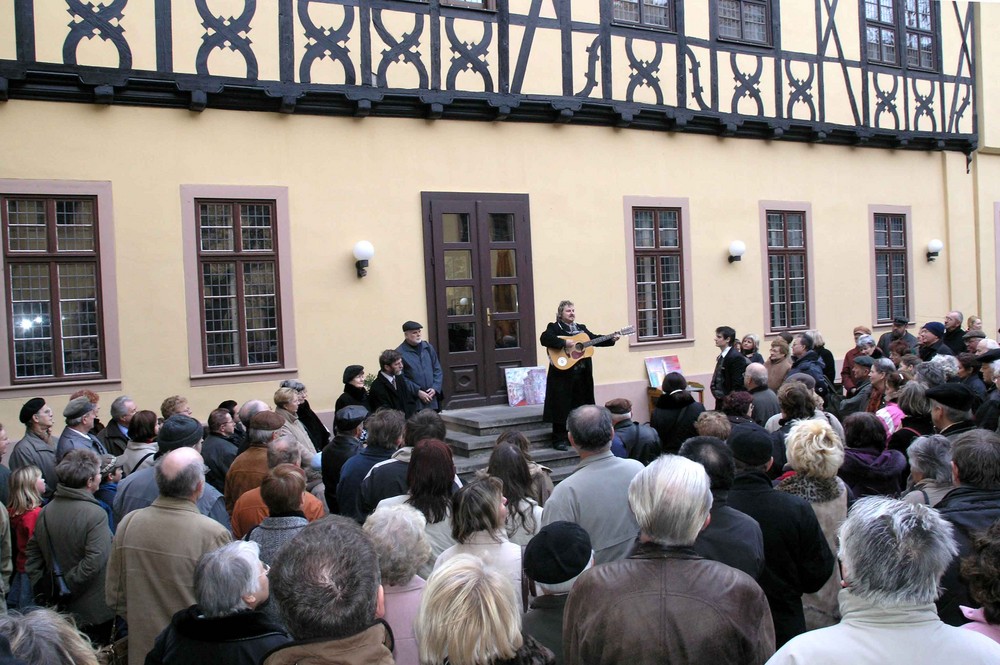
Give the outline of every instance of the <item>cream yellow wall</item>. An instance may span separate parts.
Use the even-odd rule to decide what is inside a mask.
[[[579,126],[313,117],[209,110],[197,115],[186,111],[13,101],[0,105],[0,140],[8,157],[0,165],[0,178],[106,180],[113,184],[123,388],[146,408],[156,408],[164,395],[188,394],[201,418],[223,399],[270,398],[276,382],[191,387],[188,377],[179,187],[183,185],[273,185],[289,187],[296,332],[300,378],[309,386],[314,409],[327,411],[340,391],[343,366],[358,362],[373,370],[378,351],[399,344],[401,320],[427,320],[420,207],[420,191],[514,192],[530,194],[537,330],[551,320],[558,299],[575,299],[581,319],[600,332],[628,323],[624,195],[689,198],[692,253],[686,264],[693,287],[693,343],[600,349],[595,373],[598,384],[642,383],[644,356],[677,354],[687,374],[705,375],[713,366],[712,330],[723,323],[744,332],[764,330],[758,201],[802,201],[811,203],[816,306],[814,321],[838,358],[846,351],[853,325],[872,322],[868,206],[882,204],[912,207],[911,266],[915,288],[913,319],[939,319],[950,306],[981,311],[988,326],[995,326],[995,288],[975,284],[993,279],[992,205],[1000,199],[1000,157],[979,155],[974,173],[967,176],[962,155],[836,147]],[[354,275],[351,246],[364,238],[377,247],[367,279]],[[944,256],[933,264],[923,259],[924,246],[932,236],[946,241]],[[13,423],[23,397],[0,399],[0,422]],[[728,264],[725,251],[732,239],[742,239],[749,248],[741,263]]]

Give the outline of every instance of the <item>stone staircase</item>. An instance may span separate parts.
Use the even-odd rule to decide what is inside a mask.
[[[558,451],[551,448],[552,436],[551,424],[542,422],[542,405],[520,407],[496,406],[442,411],[441,416],[447,427],[447,442],[453,451],[457,473],[464,482],[471,478],[478,469],[485,469],[497,436],[503,432],[515,429],[525,434],[531,443],[530,453],[534,461],[551,469],[553,482],[557,483],[573,471],[579,459],[574,450]]]

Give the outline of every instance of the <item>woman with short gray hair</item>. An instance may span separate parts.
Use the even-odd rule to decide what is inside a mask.
[[[425,535],[426,519],[420,511],[406,504],[380,506],[366,519],[363,529],[370,538],[378,556],[382,582],[384,591],[385,620],[393,630],[394,642],[393,655],[397,665],[419,665],[418,650],[413,628],[426,583],[417,573],[430,556],[431,548]]]
[[[290,641],[290,637],[258,608],[269,598],[268,567],[259,560],[259,546],[254,542],[237,541],[202,555],[195,570],[194,579],[197,604],[175,613],[170,624],[157,638],[153,648],[146,657],[146,665],[184,665],[195,662],[229,665],[260,662],[269,651]]]
[[[947,437],[939,434],[918,437],[906,451],[910,467],[908,490],[901,498],[907,502],[935,506],[952,489],[951,442]]]

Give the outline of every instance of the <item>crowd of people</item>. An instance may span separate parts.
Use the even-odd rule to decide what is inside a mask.
[[[414,321],[403,325],[409,350],[385,350],[374,382],[359,364],[346,368],[331,433],[312,409],[303,383],[285,380],[269,401],[224,402],[199,423],[182,395],[165,398],[157,415],[124,396],[114,399],[108,424],[101,424],[98,395],[82,390],[61,409],[66,429],[56,438],[54,406],[41,397],[26,401],[18,417],[26,429],[2,468],[5,511],[0,511],[0,564],[8,612],[0,618],[0,663],[97,663],[97,649],[126,645],[129,665],[203,662],[284,664],[520,665],[646,663],[1000,662],[1000,390],[1000,346],[975,329],[954,331],[963,318],[953,311],[944,324],[929,322],[912,338],[902,320],[877,341],[860,325],[838,381],[830,354],[815,331],[774,338],[765,361],[758,338],[722,325],[715,333],[720,353],[710,387],[716,407],[708,411],[678,372],[666,375],[649,424],[634,420],[630,401],[619,397],[599,406],[583,389],[556,410],[571,409],[557,432],[580,458],[576,469],[556,486],[520,431],[500,433],[485,468],[465,482],[459,479],[439,409],[443,402],[431,355]],[[950,354],[949,339],[965,348]]]

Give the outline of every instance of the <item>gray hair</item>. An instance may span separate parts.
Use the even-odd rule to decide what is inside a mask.
[[[290,388],[300,393],[306,390],[306,386],[300,381],[293,379],[289,379],[282,381],[279,387],[282,388]]]
[[[238,413],[238,419],[249,432],[249,424],[252,417],[258,413],[269,409],[268,404],[260,400],[249,400],[242,405]]]
[[[860,348],[865,347],[863,348],[871,347],[876,345],[874,338],[870,335],[866,334],[859,337],[856,342],[856,347]]]
[[[896,366],[890,358],[882,358],[874,359],[873,368],[882,374],[891,374],[897,372]]]
[[[610,412],[604,407],[593,405],[584,405],[573,410],[567,420],[567,428],[576,446],[583,450],[594,451],[610,446],[614,433]]]
[[[926,388],[930,388],[935,386],[944,384],[947,380],[943,365],[930,362],[922,362],[914,369],[915,380],[921,384]]]
[[[168,477],[162,469],[164,457],[160,458],[155,465],[155,479],[160,495],[164,497],[187,499],[197,490],[199,483],[204,482],[205,472],[204,463],[200,457],[184,467],[173,477]]]
[[[291,464],[297,466],[301,466],[301,452],[298,443],[290,437],[281,437],[267,443],[267,465],[270,470],[281,464]]]
[[[78,630],[68,615],[64,615],[51,609],[39,607],[23,615],[16,612],[0,615],[0,634],[9,641],[11,654],[20,662],[29,663],[44,663],[48,665],[97,665],[98,661],[89,639]]]
[[[767,368],[762,363],[750,363],[745,370],[745,377],[749,377],[753,381],[756,386],[767,386],[768,373]]]
[[[370,538],[377,553],[383,583],[390,586],[402,586],[407,584],[430,557],[431,549],[425,534],[426,519],[420,511],[407,504],[378,507],[366,520],[363,529]]]
[[[126,405],[127,402],[135,402],[132,398],[127,395],[122,395],[113,400],[110,406],[110,412],[111,418],[116,420],[128,414],[128,409]]]
[[[952,480],[951,459],[951,441],[945,436],[938,434],[917,437],[906,451],[911,468],[919,472],[929,479],[939,483],[950,485]]]
[[[213,618],[231,615],[249,608],[242,597],[257,593],[261,587],[260,579],[261,563],[259,559],[259,545],[255,542],[241,540],[230,543],[203,555],[198,562],[194,572],[195,595],[200,609],[206,617]]]
[[[925,393],[926,389],[923,385],[916,381],[908,381],[898,392],[896,398],[896,404],[907,416],[927,416],[930,410],[929,403]]]
[[[995,377],[1000,377],[1000,360],[997,360],[991,363],[990,362],[990,367]]]
[[[274,433],[278,431],[281,428],[275,429],[248,428],[247,433],[247,440],[249,445],[255,445],[267,444],[272,440]]]
[[[100,460],[93,451],[85,449],[74,449],[67,452],[60,461],[55,470],[59,484],[69,488],[77,489],[85,487],[90,479],[100,472]]]
[[[960,364],[956,356],[952,355],[944,355],[938,354],[928,362],[940,366],[945,376],[946,381],[957,377],[960,365]]]
[[[938,596],[941,577],[958,551],[954,539],[952,526],[930,507],[882,497],[866,497],[856,502],[839,530],[840,546],[839,555],[845,567],[845,579],[854,594],[878,606],[887,607],[931,603]]]
[[[628,500],[642,533],[657,543],[665,546],[692,545],[704,526],[713,502],[709,478],[705,469],[701,464],[683,457],[669,455],[660,457],[634,477],[629,486]]]
[[[930,398],[930,402],[932,406],[936,406],[940,408],[945,419],[952,424],[966,420],[970,420],[973,418],[973,414],[971,410],[965,410],[959,409],[949,406]]]
[[[307,525],[295,538],[295,546],[282,548],[273,563],[270,574],[271,592],[278,604],[279,613],[290,633],[297,640],[320,638],[339,639],[356,634],[371,626],[376,618],[377,600],[380,578],[377,555],[369,539],[353,519],[336,515],[331,515]]]

